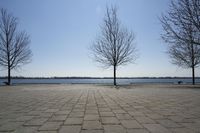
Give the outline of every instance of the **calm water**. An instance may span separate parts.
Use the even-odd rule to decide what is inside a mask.
[[[74,83],[81,84],[111,84],[113,83],[113,79],[12,79],[12,83],[15,84],[76,84]],[[192,79],[190,78],[186,78],[182,79],[178,78],[161,79],[157,78],[153,79],[139,79],[133,78],[135,79],[117,79],[117,83],[120,84],[126,84],[143,83],[158,83],[173,84],[177,84],[178,81],[182,81],[184,83],[191,83],[192,81]],[[0,79],[0,84],[2,85],[6,80],[7,79]],[[198,78],[197,80],[196,78],[196,83],[200,84],[200,78]]]

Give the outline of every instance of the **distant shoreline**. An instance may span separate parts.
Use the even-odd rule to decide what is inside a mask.
[[[165,84],[159,83],[151,84],[153,83],[147,84],[136,84],[138,83],[134,84],[122,85],[113,86],[113,84],[84,84],[80,83],[72,84],[60,84],[56,83],[58,84],[52,83],[27,83],[29,84],[23,83],[24,84],[19,83],[21,84],[12,84],[11,87],[24,86],[47,86],[45,87],[52,86],[80,86],[78,87],[83,86],[97,86],[101,87],[106,86],[113,88],[120,89],[130,89],[128,90],[139,88],[146,88],[151,89],[151,88],[155,89],[157,88],[164,89],[168,89],[166,88],[171,89],[169,88],[174,89],[200,89],[200,84],[194,84],[196,85],[188,84]],[[2,87],[8,87],[5,85],[0,85],[0,89],[2,89]]]
[[[14,79],[113,79],[113,77],[20,77],[20,76],[18,77],[15,76],[11,78]],[[117,77],[117,79],[190,79],[193,77],[172,77],[168,76],[170,77],[166,76],[168,77]],[[7,79],[7,77],[0,77],[0,79]],[[200,77],[195,77],[195,79],[200,79]]]
[[[113,84],[113,78],[109,77],[104,78],[94,77],[58,77],[54,78],[38,77],[13,77],[11,80],[12,84]],[[117,84],[121,85],[136,84],[191,84],[192,82],[192,78],[190,77],[138,77],[140,78],[132,77],[121,77],[117,78]],[[6,84],[4,83],[8,81],[7,80],[6,77],[0,79],[0,85]],[[196,78],[196,84],[200,84],[200,78]]]

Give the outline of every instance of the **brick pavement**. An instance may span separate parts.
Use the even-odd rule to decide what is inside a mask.
[[[0,86],[0,133],[78,133],[157,133],[200,133],[200,89],[158,87],[158,86],[153,87],[143,86],[121,87],[117,89],[110,86],[94,85],[17,85],[19,86],[4,87]]]

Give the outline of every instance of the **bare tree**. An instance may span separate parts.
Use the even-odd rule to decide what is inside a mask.
[[[199,14],[200,13],[199,8],[197,5],[199,5],[199,0],[178,0],[176,3],[172,1],[170,6],[170,10],[166,15],[162,15],[160,19],[164,32],[161,36],[164,41],[169,45],[168,50],[168,52],[172,60],[172,63],[181,67],[186,68],[192,68],[193,85],[194,83],[195,85],[195,67],[197,67],[200,62],[200,32],[198,24]],[[198,19],[196,18],[198,15]]]
[[[17,29],[17,18],[7,12],[7,10],[3,9],[1,9],[0,24],[0,64],[1,66],[6,68],[8,72],[8,80],[7,84],[10,85],[11,81],[11,70],[14,69],[18,68],[25,64],[30,62],[31,55],[32,55],[31,51],[29,47],[30,40],[28,35],[24,32],[18,32]]]
[[[101,63],[104,67],[109,68],[107,67],[113,66],[114,76],[114,85],[116,85],[116,70],[118,66],[123,65],[124,65],[133,61],[136,59],[136,48],[133,42],[134,38],[134,33],[130,32],[120,24],[120,22],[117,16],[117,8],[115,7],[108,8],[107,6],[107,10],[103,21],[103,25],[101,27],[101,33],[100,35],[91,47],[91,50],[93,54],[94,59],[99,63]]]
[[[174,1],[172,0],[171,2],[169,11],[164,15],[160,18],[163,28],[165,32],[164,37],[164,39],[169,41],[171,42],[178,39],[179,40],[190,43],[200,45],[200,0],[180,0]],[[185,38],[185,34],[188,34],[182,29],[186,29],[190,24],[193,30],[193,37],[192,41],[190,38]]]
[[[176,41],[178,42],[169,45],[169,47],[168,52],[172,60],[172,63],[180,67],[187,68],[191,68],[192,70],[192,83],[195,84],[195,68],[199,66],[200,62],[200,46],[198,45],[194,45],[191,43],[187,43],[183,41]],[[192,35],[190,34],[191,32],[187,34],[189,34],[192,41]]]

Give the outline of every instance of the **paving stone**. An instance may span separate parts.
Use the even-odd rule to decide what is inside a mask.
[[[133,117],[140,123],[155,123],[157,122],[147,117],[142,117],[144,116],[140,117]]]
[[[65,115],[53,115],[55,116],[51,116],[53,117],[48,120],[50,121],[63,121],[68,117]]]
[[[58,109],[48,109],[44,112],[50,113],[54,113],[60,110]]]
[[[81,133],[104,133],[104,131],[102,130],[81,130]]]
[[[161,120],[158,120],[156,121],[165,127],[170,128],[180,127],[184,127],[181,125],[176,123],[171,120],[165,119]]]
[[[111,112],[111,109],[107,107],[105,108],[99,108],[99,111],[102,112]]]
[[[120,125],[105,125],[103,126],[104,128],[105,133],[126,133],[126,129],[124,128]]]
[[[33,132],[36,133],[57,133],[57,131],[35,131],[37,132]]]
[[[53,116],[53,113],[48,113],[44,112],[46,113],[40,113],[39,117],[42,118],[49,118]]]
[[[99,116],[97,115],[93,115],[89,114],[91,115],[86,114],[84,117],[84,120],[99,120]]]
[[[129,120],[134,118],[128,114],[116,114],[117,119],[122,120]]]
[[[7,123],[6,123],[0,126],[0,132],[10,132],[15,130],[22,125],[23,125],[23,122],[9,122]]]
[[[127,129],[127,133],[149,133],[149,131],[145,129]]]
[[[86,110],[86,114],[96,114],[97,115],[98,114],[98,110],[97,109],[95,110]]]
[[[150,132],[155,133],[170,133],[171,131],[159,124],[143,124],[144,127],[147,128]]]
[[[65,122],[64,121],[64,125],[81,125],[83,122],[83,118],[67,118]]]
[[[17,119],[13,121],[20,121],[24,122],[32,119],[34,117],[32,116],[21,116],[17,118],[15,118]]]
[[[25,126],[39,126],[44,125],[42,124],[48,120],[48,118],[35,118],[23,124]]]
[[[81,129],[81,126],[62,126],[59,131],[59,133],[80,133]]]
[[[135,116],[140,116],[141,117],[146,115],[142,112],[136,111],[128,111],[128,113],[132,116],[137,117]]]
[[[186,123],[190,123],[192,121],[186,121],[188,120],[183,117],[179,116],[171,116],[167,118],[169,118],[169,119],[175,122],[176,122],[180,123],[178,122],[182,123],[180,122]]]
[[[47,122],[39,128],[39,131],[49,131],[54,130],[52,131],[57,130],[60,128],[60,127],[62,123],[63,122]]]
[[[65,111],[58,111],[54,114],[57,115],[66,115],[70,114],[71,111],[67,110],[63,110]]]
[[[41,111],[30,111],[27,115],[35,116],[39,116],[41,113]]]
[[[165,117],[161,115],[157,114],[146,114],[149,118],[157,120],[160,119],[165,119]]]
[[[124,107],[124,111],[125,109],[128,113],[130,111],[134,111],[136,110],[132,107]]]
[[[119,124],[120,123],[118,119],[115,117],[101,117],[102,123],[105,124]]]
[[[114,116],[116,115],[112,112],[100,112],[100,115],[103,117],[110,116]]]
[[[17,128],[14,132],[11,133],[33,133],[37,132],[38,127],[21,127]]]
[[[79,111],[75,112],[71,112],[69,115],[69,117],[74,117],[72,118],[77,117],[84,117],[84,112],[80,111],[82,112],[77,112]]]
[[[181,123],[183,126],[195,132],[199,132],[200,130],[200,125],[197,123]]]
[[[82,129],[88,130],[92,130],[103,129],[101,123],[98,121],[85,121],[84,120]]]
[[[127,112],[121,109],[117,109],[119,110],[111,110],[116,114],[122,114]]]
[[[141,125],[135,120],[121,120],[121,123],[124,127],[129,129],[130,128],[143,128],[142,125]]]
[[[174,133],[193,133],[195,132],[190,129],[186,128],[170,128],[172,129],[168,129]]]
[[[75,109],[71,110],[75,113],[76,112],[84,112],[85,111],[84,107],[83,109]]]

